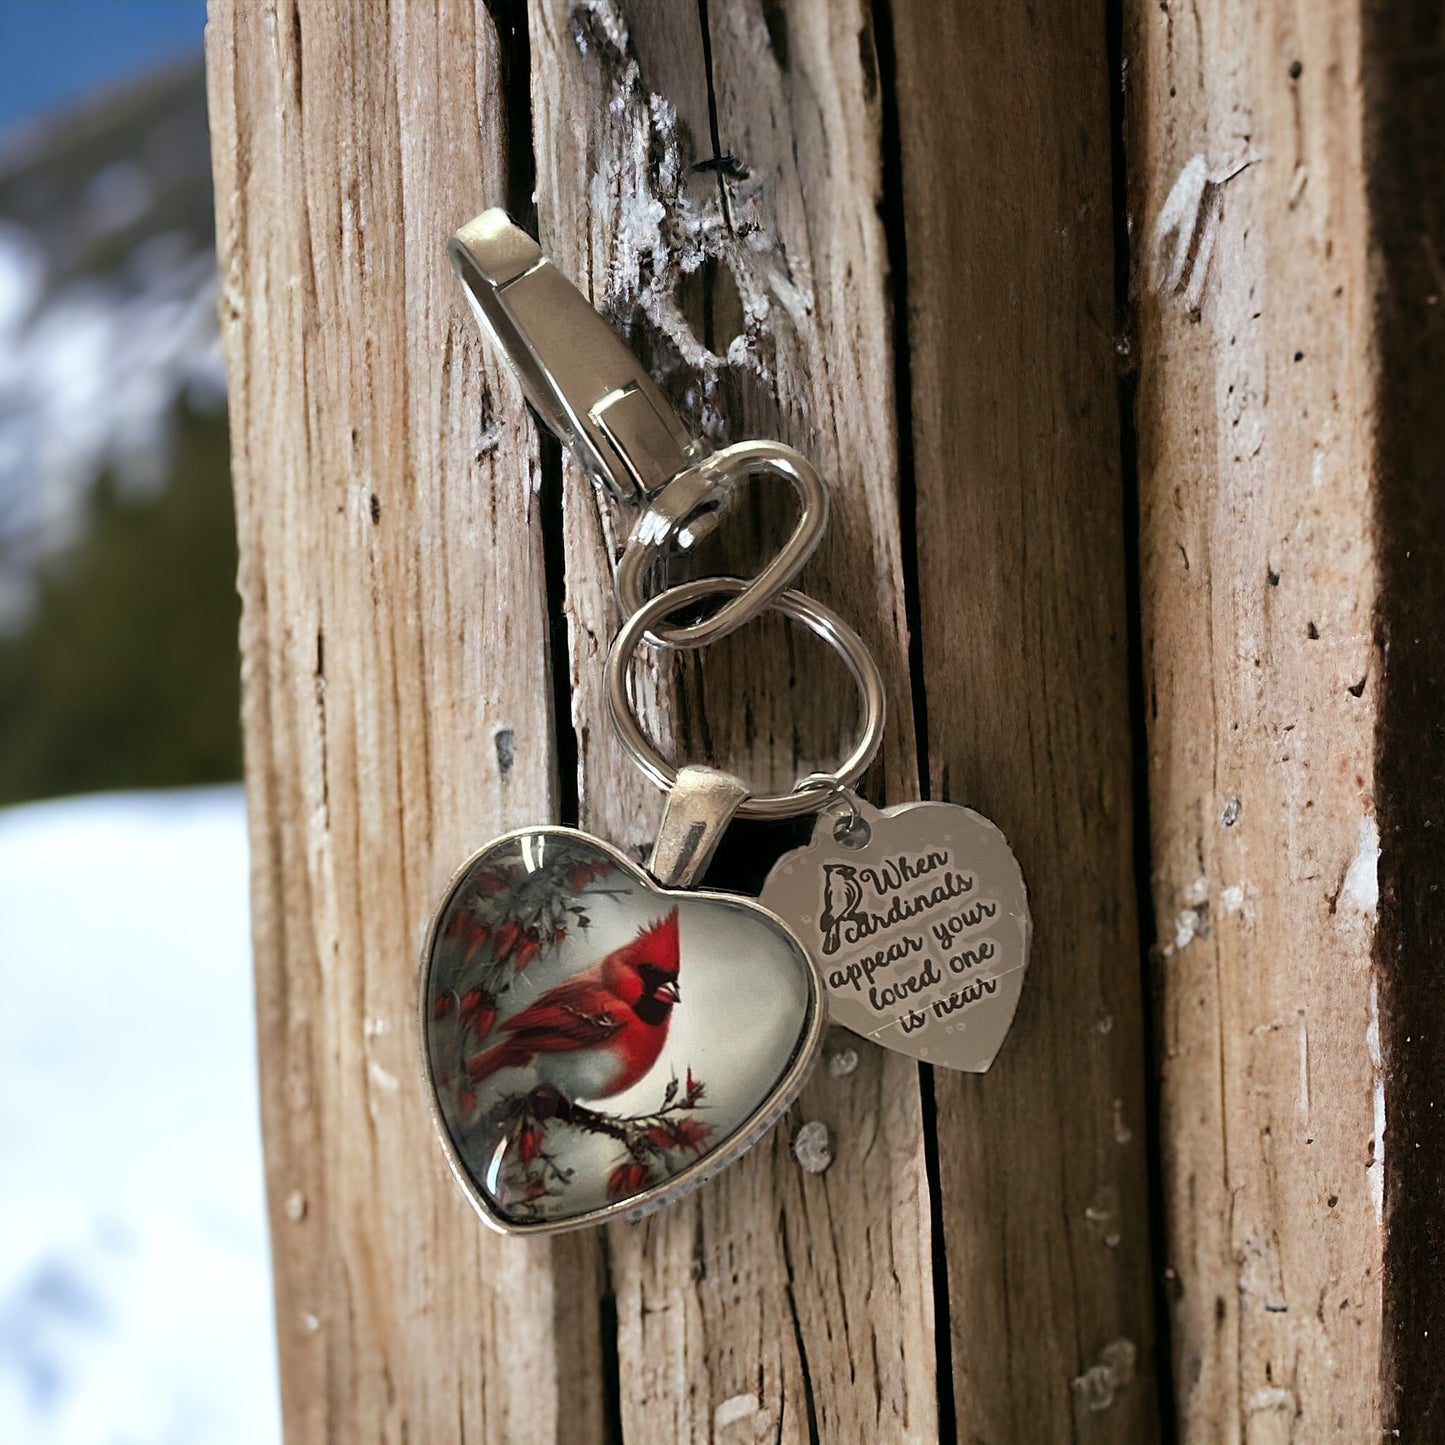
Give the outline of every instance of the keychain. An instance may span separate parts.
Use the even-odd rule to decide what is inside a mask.
[[[574,829],[542,824],[498,837],[465,862],[446,891],[423,948],[419,1001],[422,1061],[438,1130],[452,1171],[487,1223],[506,1233],[544,1233],[644,1215],[696,1188],[746,1151],[776,1123],[808,1078],[830,1016],[882,1044],[954,1068],[986,1069],[1011,1022],[1027,960],[1029,924],[1024,881],[1001,833],[975,813],[949,804],[917,803],[877,811],[851,791],[880,745],[886,708],[880,670],[857,634],[831,610],[789,586],[818,545],[827,519],[828,493],[807,459],[781,443],[749,441],[713,453],[688,433],[634,355],[519,227],[492,209],[453,236],[451,254],[475,314],[516,371],[528,400],[588,474],[638,515],[615,575],[625,620],[606,659],[607,710],[625,750],[668,798],[646,871],[609,843]],[[629,683],[638,646],[693,650],[730,633],[770,609],[814,631],[840,655],[860,691],[862,725],[855,746],[833,773],[809,775],[789,793],[754,797],[737,777],[705,766],[672,767],[638,723]],[[668,586],[667,563],[715,528],[731,489],[755,476],[789,482],[800,504],[794,533],[751,581],[715,575]],[[778,860],[758,900],[694,888],[733,817],[780,819],[818,813],[812,843]]]

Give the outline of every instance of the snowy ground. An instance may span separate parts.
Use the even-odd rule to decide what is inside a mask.
[[[239,787],[65,800],[0,811],[0,1445],[272,1445],[280,1436],[256,1092],[243,799]]]

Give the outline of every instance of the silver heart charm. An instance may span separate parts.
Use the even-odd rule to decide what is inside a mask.
[[[826,1003],[813,962],[784,923],[749,898],[662,887],[615,848],[575,830],[542,825],[496,839],[469,860],[448,890],[425,946],[419,1003],[423,1062],[435,1119],[453,1172],[486,1221],[503,1232],[536,1233],[581,1227],[617,1216],[634,1219],[675,1200],[731,1163],[777,1121],[807,1077],[825,1025]]]
[[[791,925],[817,959],[827,985],[832,1020],[893,1050],[933,1064],[973,1072],[986,1072],[999,1050],[1015,1015],[1027,966],[1031,931],[1026,886],[1018,863],[1000,829],[974,811],[948,803],[910,803],[881,811],[850,797],[848,814],[821,813],[811,844],[783,856],[770,873],[759,900]]]

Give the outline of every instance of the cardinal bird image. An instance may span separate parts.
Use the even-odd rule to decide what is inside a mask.
[[[843,925],[852,919],[863,896],[863,889],[856,876],[857,870],[850,864],[827,861],[824,865],[824,903],[818,927],[824,936],[821,946],[824,954],[832,955],[840,945],[840,932]]]
[[[467,1061],[466,1072],[476,1082],[506,1068],[531,1068],[538,1083],[552,1086],[573,1102],[606,1098],[623,1092],[647,1074],[657,1060],[667,1039],[672,1008],[678,1001],[679,950],[677,909],[639,933],[633,940],[613,950],[592,967],[557,986],[498,1026],[507,1037]]]

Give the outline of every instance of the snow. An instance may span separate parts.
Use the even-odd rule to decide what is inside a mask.
[[[1380,855],[1380,836],[1377,822],[1373,816],[1366,816],[1360,820],[1357,852],[1347,869],[1342,884],[1339,901],[1351,906],[1361,914],[1374,915],[1378,906],[1378,866]]]
[[[247,856],[242,791],[228,788],[62,800],[0,811],[0,1443],[20,1445],[264,1445],[279,1441],[279,1412],[259,1130],[247,910]]]

